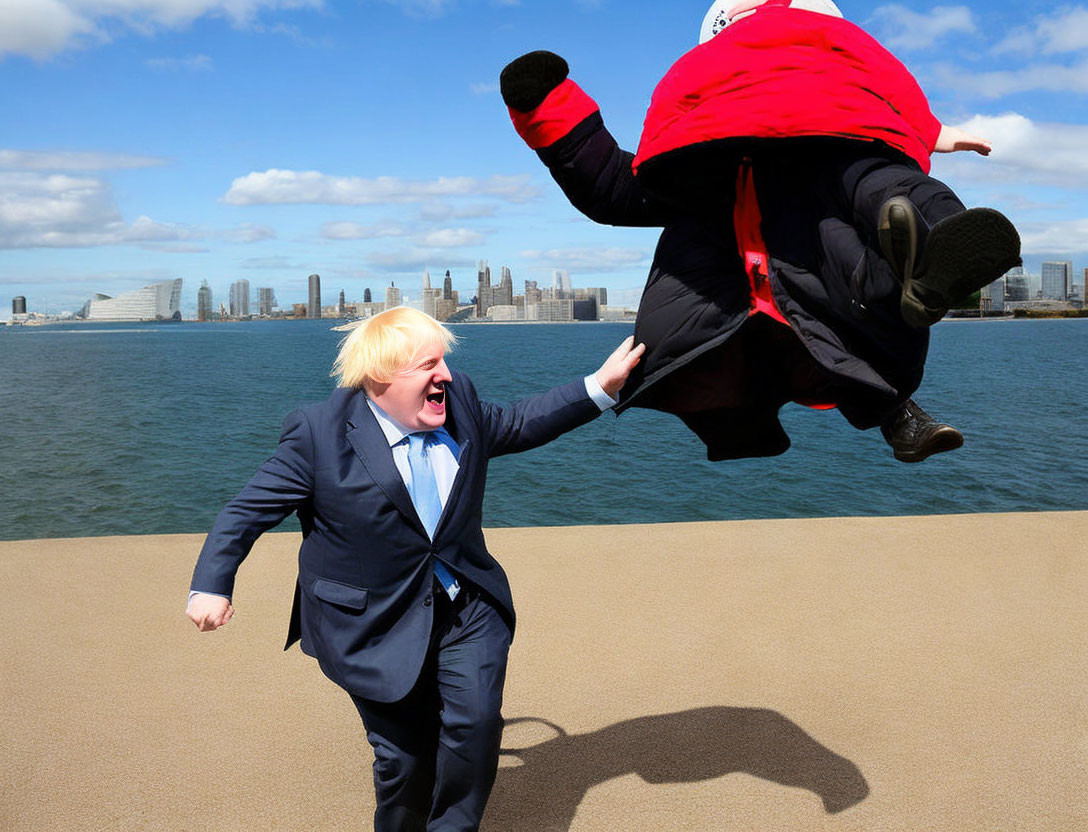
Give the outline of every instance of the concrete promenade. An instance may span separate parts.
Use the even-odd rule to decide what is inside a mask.
[[[504,753],[484,832],[796,830],[1088,831],[1088,512],[933,517],[770,521],[491,530],[488,544],[509,572],[520,617],[506,688]],[[239,574],[235,619],[220,632],[200,635],[182,614],[188,582],[202,535],[0,542],[0,738],[0,830],[367,830],[373,808],[369,750],[351,701],[295,648],[283,654],[299,536],[274,533],[261,539]]]

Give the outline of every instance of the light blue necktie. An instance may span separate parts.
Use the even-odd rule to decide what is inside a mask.
[[[410,495],[417,512],[429,536],[433,539],[435,530],[442,512],[442,505],[436,481],[427,450],[428,441],[433,443],[432,433],[426,432],[408,434],[408,459],[411,476]],[[458,582],[441,562],[435,557],[433,567],[436,576],[452,601],[460,591]]]

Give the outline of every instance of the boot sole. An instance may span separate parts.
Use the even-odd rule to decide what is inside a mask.
[[[963,445],[964,441],[963,435],[956,429],[949,425],[942,425],[933,432],[919,448],[908,450],[894,449],[894,456],[896,460],[906,463],[915,463],[920,462],[935,454],[951,451],[957,449]]]
[[[949,217],[936,224],[927,235],[919,276],[913,279],[905,275],[901,309],[903,316],[911,325],[918,327],[928,326],[941,319],[952,304],[991,283],[1020,262],[1020,237],[1012,223],[1000,212],[987,208],[974,208]],[[931,304],[936,300],[936,306],[924,303],[919,294],[927,298]]]
[[[913,275],[915,267],[915,255],[918,243],[918,230],[915,211],[913,206],[906,197],[898,196],[888,200],[882,205],[878,219],[878,240],[884,257],[891,266],[896,277],[902,284]]]

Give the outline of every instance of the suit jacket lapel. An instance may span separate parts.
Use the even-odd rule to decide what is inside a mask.
[[[360,392],[356,397],[348,422],[346,437],[360,460],[374,481],[393,504],[426,535],[422,525],[400,473],[393,461],[392,454],[385,436],[366,402],[364,395]]]

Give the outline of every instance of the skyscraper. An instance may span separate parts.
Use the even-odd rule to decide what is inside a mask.
[[[212,292],[206,280],[203,280],[201,286],[198,290],[197,305],[197,320],[203,322],[210,320],[213,313],[212,296]]]
[[[390,309],[401,305],[401,290],[395,287],[395,283],[391,282],[390,286],[385,289],[385,308]]]
[[[513,294],[511,270],[504,265],[501,269],[500,283],[494,290],[492,300],[492,304],[497,306],[501,305],[506,306],[513,304]]]
[[[427,315],[438,320],[437,303],[442,294],[441,290],[431,288],[429,273],[425,268],[422,279],[422,311]]]
[[[345,294],[344,290],[340,290],[339,294],[337,311],[339,316],[344,318],[346,315],[346,305]]]
[[[1005,283],[1004,300],[1007,302],[1028,301],[1029,297],[1029,292],[1027,278],[1024,273],[1023,268],[1018,266],[1008,271],[1005,276]]]
[[[445,300],[453,300],[452,287],[452,281],[450,271],[446,269],[445,277],[443,283],[443,290],[442,298]],[[1088,276],[1088,269],[1086,269],[1086,276]]]
[[[27,313],[26,310],[26,300],[25,296],[15,296],[12,301],[12,309],[13,317],[18,316],[25,317]]]
[[[372,303],[372,294],[370,288],[364,288],[364,297],[363,299],[364,303]]]
[[[273,288],[258,288],[258,311],[261,316],[271,316],[273,310],[277,304]]]
[[[1072,276],[1072,261],[1052,261],[1042,263],[1041,271],[1042,285],[1042,297],[1050,299],[1067,300],[1071,292]]]
[[[322,317],[321,302],[320,279],[319,274],[311,274],[308,279],[308,293],[307,316],[311,318],[318,318]]]
[[[244,278],[231,284],[229,296],[230,314],[233,317],[245,317],[249,315],[249,302],[250,286],[249,281]]]
[[[566,298],[571,297],[571,282],[568,270],[556,269],[554,272],[554,284],[553,282],[554,296],[557,298]]]
[[[490,271],[488,264],[486,260],[480,260],[478,267],[478,284],[476,308],[476,313],[477,317],[485,317],[488,309],[493,303],[493,292],[491,288]]]

